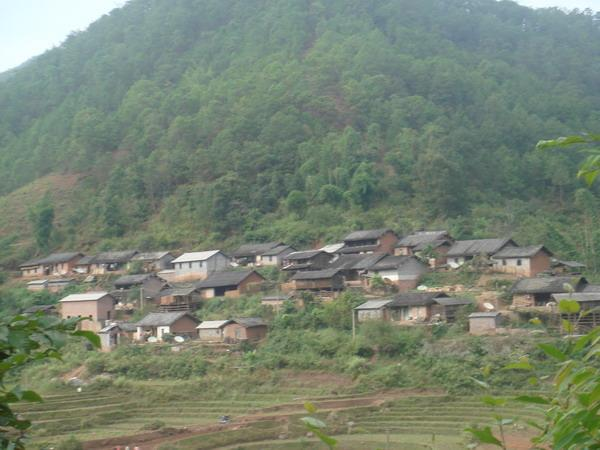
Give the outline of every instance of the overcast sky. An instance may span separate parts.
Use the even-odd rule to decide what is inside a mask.
[[[91,23],[114,8],[124,5],[127,0],[0,0],[0,72],[17,66],[32,57],[42,53],[46,50],[58,45],[73,31],[84,30]],[[560,6],[561,7],[600,10],[600,0],[516,0],[521,4],[534,7]]]

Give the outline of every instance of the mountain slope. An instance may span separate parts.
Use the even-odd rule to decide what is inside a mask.
[[[598,198],[588,196],[573,206],[575,158],[565,154],[539,154],[531,150],[538,139],[598,128],[600,113],[600,32],[593,16],[549,10],[534,11],[507,1],[483,0],[173,0],[133,0],[23,68],[0,85],[0,193],[6,194],[49,173],[78,174],[77,197],[67,216],[76,240],[56,234],[53,246],[206,246],[248,239],[282,238],[301,245],[341,235],[348,227],[390,225],[401,231],[432,224],[449,227],[459,236],[514,233],[524,241],[545,240],[555,249],[574,257],[594,258],[600,237],[595,235],[586,249],[577,243],[585,230],[571,224],[595,209]]]

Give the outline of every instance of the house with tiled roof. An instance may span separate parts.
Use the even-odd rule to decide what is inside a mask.
[[[553,254],[547,248],[542,245],[534,245],[522,247],[513,247],[509,246],[505,247],[491,257],[494,271],[511,274],[522,277],[532,277],[544,272],[550,271],[551,267],[551,258]]]
[[[344,254],[373,253],[383,253],[394,254],[394,248],[398,241],[398,235],[392,230],[387,228],[355,231],[347,235],[344,239],[344,247],[339,250],[339,253]]]

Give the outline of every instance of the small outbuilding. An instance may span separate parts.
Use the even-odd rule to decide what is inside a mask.
[[[498,312],[476,312],[469,315],[469,333],[473,335],[488,335],[496,333],[501,324],[501,314]]]
[[[232,343],[245,341],[246,342],[256,342],[265,338],[267,334],[267,324],[260,318],[239,318],[230,320],[229,323],[224,326],[223,333],[225,342]]]
[[[222,342],[224,339],[224,330],[225,326],[229,324],[232,320],[213,320],[211,321],[203,321],[196,327],[198,331],[198,336],[201,341],[210,342]]]

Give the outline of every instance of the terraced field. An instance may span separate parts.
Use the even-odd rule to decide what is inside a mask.
[[[477,424],[491,424],[496,413],[506,418],[520,418],[535,419],[541,416],[542,410],[512,403],[493,412],[476,397],[457,398],[441,395],[421,395],[407,397],[385,402],[379,406],[372,406],[323,411],[318,415],[329,424],[330,433],[338,439],[342,449],[367,449],[371,448],[410,449],[436,448],[443,449],[463,449],[468,440],[463,431],[467,426]],[[220,448],[235,449],[291,449],[320,448],[318,442],[308,437],[299,420],[304,414],[288,416],[284,421],[263,421],[238,430],[204,433],[172,443],[160,448],[188,450]],[[526,442],[530,431],[520,425],[507,429],[513,440]],[[510,448],[520,448],[517,442]],[[269,434],[272,439],[266,439]]]
[[[45,403],[24,405],[18,411],[34,422],[32,448],[46,448],[72,435],[87,443],[86,449],[111,449],[118,445],[138,445],[142,449],[203,449],[226,448],[250,449],[317,448],[319,444],[308,436],[300,420],[306,414],[303,409],[304,401],[311,400],[319,409],[318,416],[327,422],[329,433],[338,437],[344,449],[365,448],[432,448],[457,449],[465,446],[464,428],[473,424],[490,424],[494,413],[476,397],[453,397],[434,392],[392,391],[362,395],[339,394],[330,386],[311,387],[295,385],[273,387],[272,391],[245,393],[233,392],[216,396],[206,392],[187,391],[182,397],[176,382],[144,385],[142,391],[128,392],[111,388],[103,392],[69,392],[45,396]],[[537,418],[541,410],[510,403],[496,411],[504,417]],[[230,415],[233,420],[229,425],[218,425],[220,415]],[[522,427],[509,432],[520,434],[527,433]],[[180,395],[166,395],[172,389]]]

